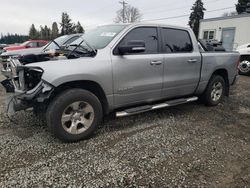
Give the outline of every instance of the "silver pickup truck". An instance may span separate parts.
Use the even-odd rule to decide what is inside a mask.
[[[105,115],[113,113],[120,117],[191,102],[200,99],[208,106],[216,106],[221,102],[224,96],[228,96],[230,87],[236,82],[238,76],[239,52],[217,52],[213,51],[207,52],[205,48],[198,43],[191,29],[187,28],[166,25],[137,23],[139,24],[113,25],[101,26],[87,33],[65,49],[58,57],[54,57],[49,61],[22,65],[18,59],[11,59],[7,68],[2,71],[7,78],[2,83],[6,90],[13,93],[8,106],[8,111],[18,111],[30,108],[46,113],[47,124],[52,132],[60,139],[67,142],[72,142],[87,138],[95,131]]]

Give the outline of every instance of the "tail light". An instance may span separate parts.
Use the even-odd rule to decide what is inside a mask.
[[[240,67],[240,57],[237,62],[237,66],[236,66],[239,71]]]

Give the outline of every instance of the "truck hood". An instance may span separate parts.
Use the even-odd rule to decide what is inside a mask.
[[[57,86],[61,84],[61,83],[78,80],[80,79],[84,79],[84,76],[88,77],[86,78],[91,78],[91,76],[87,76],[99,70],[101,67],[97,66],[98,62],[95,58],[91,57],[85,57],[83,58],[75,59],[71,59],[59,60],[42,62],[27,64],[26,67],[39,67],[43,69],[44,71],[42,78],[42,79],[55,86]]]
[[[41,53],[43,51],[43,47],[41,48],[35,48],[25,49],[10,51],[5,52],[0,55],[5,56],[16,56],[20,55],[21,56],[31,54],[36,54],[34,55]]]

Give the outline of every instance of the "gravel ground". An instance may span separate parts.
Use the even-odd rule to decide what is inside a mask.
[[[118,119],[107,118],[103,125],[91,139],[72,144],[63,144],[49,133],[45,123],[39,120],[30,112],[19,112],[14,119],[9,121],[4,111],[4,93],[2,88],[0,92],[0,187],[158,187],[250,187],[250,77],[241,77],[238,86],[234,88],[230,97],[217,107],[210,108],[198,103],[189,104],[142,114],[135,116]]]

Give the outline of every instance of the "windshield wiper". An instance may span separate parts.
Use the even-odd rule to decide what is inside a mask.
[[[97,50],[91,45],[82,37],[83,40],[81,44],[84,42],[85,42],[88,47],[95,53],[95,56],[97,54]]]
[[[88,45],[86,46],[92,50],[93,51],[91,51],[86,48],[83,48],[90,53],[94,52],[94,56],[95,55],[97,54],[97,50],[93,47],[83,38],[82,37],[82,42],[78,44],[71,44],[67,47],[71,47],[69,46],[74,47],[75,47],[68,55],[67,57],[69,57],[73,54],[71,53],[74,53],[76,49],[82,45],[82,43],[86,42],[85,43],[86,45]]]
[[[61,49],[60,45],[54,40],[51,41],[56,44],[56,47],[57,45],[59,49]]]

